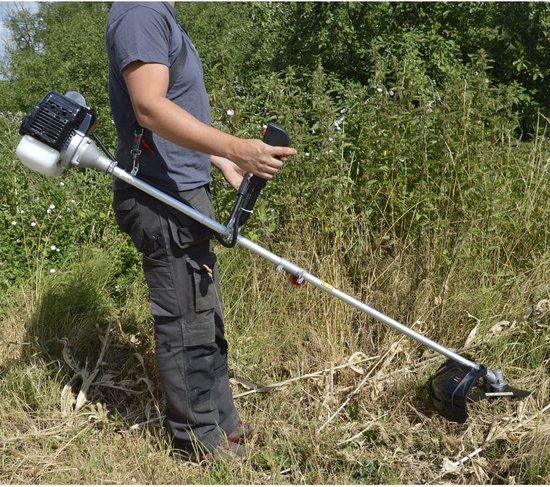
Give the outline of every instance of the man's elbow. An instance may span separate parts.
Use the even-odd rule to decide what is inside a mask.
[[[138,124],[142,127],[149,130],[154,130],[158,116],[157,113],[158,108],[155,110],[155,103],[151,103],[151,101],[133,101],[132,105],[133,105],[134,114],[136,118]],[[156,106],[158,107],[158,103]]]

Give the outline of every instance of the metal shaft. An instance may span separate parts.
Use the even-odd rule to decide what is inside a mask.
[[[236,242],[243,247],[274,263],[278,270],[283,270],[295,276],[301,280],[306,281],[358,309],[450,359],[473,369],[479,369],[480,365],[467,359],[378,311],[362,302],[348,295],[309,273],[302,268],[254,243],[239,234]],[[140,179],[113,165],[112,160],[108,170],[102,169],[107,172],[179,211],[221,234],[226,234],[227,228],[223,225],[199,212],[178,200],[166,194]]]

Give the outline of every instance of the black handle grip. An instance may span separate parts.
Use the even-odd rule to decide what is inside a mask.
[[[263,142],[271,146],[286,147],[289,145],[289,138],[288,134],[285,129],[276,123],[269,122],[263,132]]]
[[[258,198],[267,181],[257,176],[250,177],[250,173],[247,173],[244,178],[239,188],[236,200],[231,213],[227,227],[227,231],[231,234],[230,238],[215,234],[216,237],[221,244],[229,248],[233,247],[236,243],[239,229],[245,224],[252,212]],[[289,138],[287,133],[284,128],[274,123],[268,123],[263,132],[263,139],[264,143],[274,146],[280,147],[289,145]]]
[[[244,202],[242,207],[243,209],[239,223],[239,227],[244,225],[252,212],[258,197],[265,186],[267,181],[264,179],[254,175],[249,179]],[[289,136],[285,129],[276,123],[269,122],[263,132],[263,142],[271,146],[286,147],[289,145]]]
[[[287,147],[289,144],[289,138],[288,134],[284,128],[277,124],[272,122],[269,122],[263,131],[263,142],[269,145],[279,147]],[[250,179],[250,186],[254,187],[259,186],[262,190],[266,183],[266,180],[257,176],[252,176]]]

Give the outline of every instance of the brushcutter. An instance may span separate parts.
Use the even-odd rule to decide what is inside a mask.
[[[257,199],[265,184],[264,180],[256,176],[244,178],[227,225],[223,225],[122,169],[94,132],[96,121],[95,112],[87,106],[83,96],[76,92],[69,92],[64,95],[50,91],[26,116],[20,128],[21,139],[16,152],[22,163],[32,170],[49,177],[58,176],[71,167],[97,169],[115,177],[144,192],[213,230],[226,246],[238,244],[275,264],[276,270],[288,273],[295,285],[309,283],[404,334],[447,358],[429,380],[430,397],[437,411],[447,419],[456,422],[465,422],[468,416],[467,403],[471,400],[527,397],[531,392],[513,388],[506,381],[501,369],[491,369],[445,347],[339,290],[293,263],[269,251],[241,235],[240,231],[252,212]],[[283,128],[275,124],[268,124],[264,134],[264,141],[270,145],[285,146],[289,143],[288,136]]]

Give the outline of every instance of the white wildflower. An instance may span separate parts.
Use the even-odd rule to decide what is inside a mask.
[[[17,222],[16,221],[12,221],[11,224],[13,226],[17,225]]]
[[[226,112],[226,114],[230,117],[232,117],[235,113],[233,109],[228,109]]]
[[[34,227],[38,224],[34,221],[31,222],[31,227]]]
[[[429,113],[431,113],[433,110],[433,108],[432,108],[435,103],[435,100],[429,100],[427,104],[426,112]]]
[[[56,271],[56,269],[54,268],[52,268],[48,271],[52,274],[54,274]]]
[[[51,245],[50,249],[53,251],[54,251],[58,248],[54,245]]]

